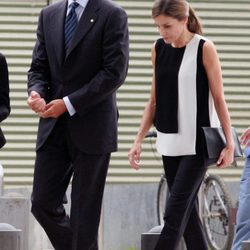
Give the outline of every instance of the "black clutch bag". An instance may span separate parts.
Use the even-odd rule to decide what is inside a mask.
[[[204,142],[204,152],[205,164],[206,166],[215,165],[218,159],[223,148],[225,147],[226,143],[226,139],[222,128],[220,127],[202,127],[203,138]],[[235,128],[232,127],[233,140],[234,140],[235,147],[234,156],[235,158],[240,157],[242,157],[242,152],[237,134]]]

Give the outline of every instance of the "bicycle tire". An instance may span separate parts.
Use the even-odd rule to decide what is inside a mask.
[[[162,175],[158,186],[157,197],[157,214],[158,224],[160,225],[164,224],[164,216],[166,204],[167,198],[168,189],[167,182],[165,176],[166,175]]]
[[[211,250],[231,250],[233,240],[234,236],[234,226],[231,214],[231,211],[233,207],[232,202],[229,191],[225,183],[222,178],[217,175],[211,174],[204,180],[203,193],[203,202],[202,217],[203,225],[208,244]]]

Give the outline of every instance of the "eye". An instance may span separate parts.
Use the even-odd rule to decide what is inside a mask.
[[[171,26],[167,24],[164,24],[163,27],[165,29],[172,27]]]

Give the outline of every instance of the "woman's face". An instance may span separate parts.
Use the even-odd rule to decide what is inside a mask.
[[[160,34],[164,40],[165,42],[169,44],[174,43],[180,39],[186,27],[187,18],[181,19],[183,20],[178,20],[169,16],[164,15],[160,15],[154,18],[155,25],[156,25],[158,29]]]

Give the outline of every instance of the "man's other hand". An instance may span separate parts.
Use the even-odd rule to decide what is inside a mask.
[[[39,116],[43,118],[56,118],[60,116],[67,111],[66,105],[65,104],[63,100],[64,99],[57,99],[52,101],[45,106],[45,110],[44,111],[39,113]]]

